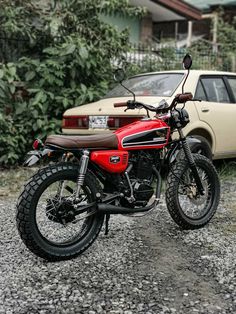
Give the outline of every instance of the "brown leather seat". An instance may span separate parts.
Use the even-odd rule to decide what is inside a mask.
[[[112,133],[108,134],[101,134],[95,135],[81,136],[77,136],[55,135],[51,135],[47,137],[45,144],[49,146],[54,146],[59,147],[64,149],[93,148],[100,148],[98,149],[104,148],[117,149],[118,147],[118,141],[116,135]]]

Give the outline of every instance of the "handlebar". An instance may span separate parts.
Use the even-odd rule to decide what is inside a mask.
[[[177,103],[182,103],[186,102],[190,100],[192,100],[193,96],[192,93],[186,93],[182,94],[177,94],[175,97]]]
[[[173,100],[170,106],[162,108],[154,107],[150,105],[145,104],[140,102],[130,100],[126,102],[114,103],[114,107],[127,107],[127,109],[139,109],[143,108],[157,113],[164,113],[169,111],[173,109],[176,105],[180,103],[184,103],[191,100],[194,100],[193,97],[192,93],[185,93],[181,94],[177,94]]]

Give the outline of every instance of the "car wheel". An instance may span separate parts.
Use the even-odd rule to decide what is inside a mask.
[[[212,160],[212,152],[211,147],[207,139],[206,139],[202,136],[196,135],[192,135],[190,136],[197,139],[201,142],[197,143],[190,143],[190,146],[192,153],[197,153],[202,155],[206,157],[211,160]]]

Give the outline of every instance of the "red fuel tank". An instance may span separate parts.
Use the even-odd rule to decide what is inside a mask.
[[[114,150],[104,150],[102,151],[95,151],[91,153],[91,160],[105,170],[111,173],[121,173],[125,171],[128,165],[128,152],[123,150],[122,151]]]
[[[169,140],[170,132],[170,128],[164,121],[156,119],[154,120],[150,120],[141,120],[133,123],[129,125],[123,127],[119,129],[114,132],[117,136],[118,140],[118,150],[127,150],[150,149],[159,149],[167,145]]]

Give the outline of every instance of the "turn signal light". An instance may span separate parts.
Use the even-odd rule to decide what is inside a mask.
[[[42,141],[40,139],[36,139],[33,144],[33,149],[36,150],[37,150],[43,147],[44,146]]]

